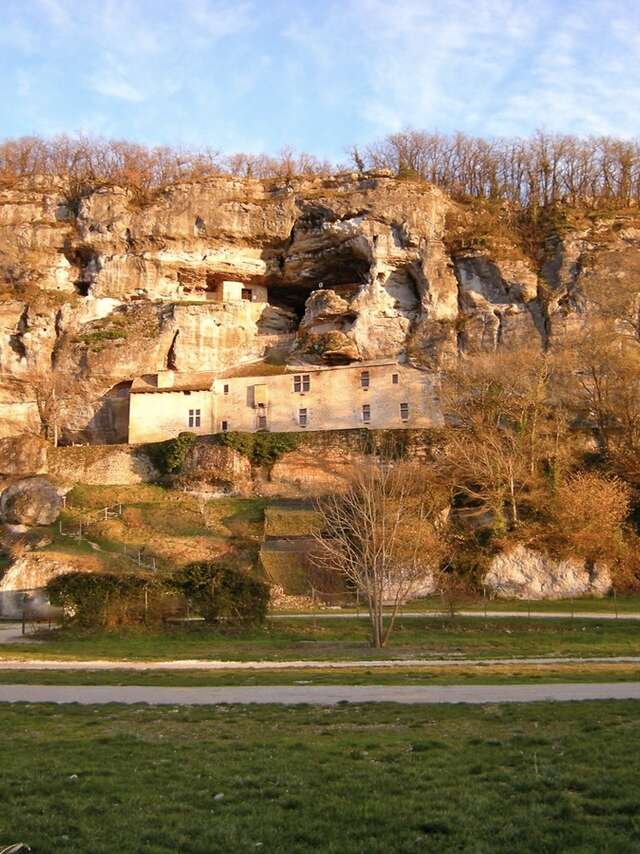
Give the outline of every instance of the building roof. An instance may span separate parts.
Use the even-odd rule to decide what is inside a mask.
[[[359,369],[376,366],[393,365],[398,364],[397,359],[391,358],[354,362],[349,364],[335,365],[294,364],[282,365],[274,365],[264,361],[241,364],[217,373],[215,379],[222,379],[244,377],[261,377],[273,375],[294,374],[313,372],[323,372],[337,370]]]
[[[158,374],[149,374],[136,378],[133,382],[130,391],[132,393],[158,393],[192,391],[209,391],[216,376],[215,372],[173,372],[173,374],[173,384],[167,387],[158,387]]]
[[[210,390],[215,379],[226,379],[242,377],[251,378],[261,378],[274,375],[335,371],[354,369],[361,370],[369,367],[398,365],[398,360],[391,358],[364,361],[343,365],[273,365],[263,361],[244,364],[218,372],[172,372],[173,384],[166,387],[158,387],[158,374],[147,374],[133,380],[130,393],[155,393]]]

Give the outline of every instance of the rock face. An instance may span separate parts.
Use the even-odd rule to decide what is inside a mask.
[[[231,447],[226,447],[200,441],[190,447],[175,484],[185,489],[245,495],[253,494],[252,474],[250,461]]]
[[[40,402],[55,390],[61,409],[59,423],[63,441],[110,443],[126,442],[128,387],[134,377],[169,367],[181,370],[217,370],[264,357],[329,364],[388,356],[409,359],[427,368],[462,354],[512,348],[552,346],[584,321],[584,283],[597,286],[640,275],[640,228],[630,211],[597,214],[550,233],[542,250],[531,252],[514,235],[487,242],[481,221],[474,222],[473,250],[459,238],[457,223],[466,211],[437,189],[421,182],[395,179],[381,172],[262,181],[225,176],[171,186],[142,206],[129,189],[102,186],[70,207],[68,186],[56,177],[24,179],[0,191],[0,437],[40,431]],[[218,301],[225,279],[267,290],[268,302]]]
[[[557,559],[527,548],[519,544],[515,549],[498,555],[493,559],[484,580],[484,585],[497,596],[501,598],[530,599],[559,599],[580,596],[604,596],[611,590],[612,582],[608,568],[599,564],[590,569],[583,561],[573,559],[565,560]]]
[[[81,558],[55,554],[27,553],[13,563],[0,579],[0,616],[13,619],[21,619],[23,611],[30,618],[47,618],[51,611],[45,589],[48,582],[59,575],[75,571],[91,571],[95,568],[90,566]]]
[[[45,477],[35,477],[17,481],[5,489],[0,496],[0,517],[6,523],[32,526],[37,525],[49,525],[56,521],[62,507],[62,500],[54,486]]]
[[[37,436],[27,434],[20,436],[0,439],[0,475],[17,477],[47,473],[47,445],[45,441]]]

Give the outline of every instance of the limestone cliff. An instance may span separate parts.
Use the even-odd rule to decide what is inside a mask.
[[[169,367],[181,370],[215,370],[262,358],[333,363],[395,355],[435,369],[444,359],[502,348],[550,346],[578,324],[586,309],[580,286],[586,278],[596,282],[640,273],[640,231],[630,212],[578,217],[559,228],[550,227],[544,242],[534,252],[511,233],[497,241],[484,239],[481,222],[434,187],[421,182],[394,179],[384,172],[259,181],[223,176],[169,187],[143,207],[126,188],[106,186],[76,198],[64,181],[51,177],[22,180],[0,191],[0,437],[38,430],[45,398],[55,391],[64,441],[125,442],[128,385],[136,375]],[[269,303],[217,302],[210,297],[223,279],[267,287]]]

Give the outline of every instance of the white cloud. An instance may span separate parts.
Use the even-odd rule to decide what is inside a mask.
[[[56,29],[66,29],[69,25],[71,21],[71,13],[66,3],[61,0],[37,0],[38,5],[49,21]]]
[[[97,93],[106,96],[120,99],[132,103],[139,103],[145,100],[145,95],[131,83],[124,79],[112,75],[109,71],[102,73],[98,73],[92,77],[89,81],[90,88]]]

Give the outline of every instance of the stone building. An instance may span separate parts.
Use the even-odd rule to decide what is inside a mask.
[[[281,432],[347,429],[361,427],[376,429],[420,428],[436,426],[441,421],[434,392],[432,375],[395,361],[382,359],[345,365],[324,366],[275,367],[267,364],[246,366],[220,373],[184,373],[165,371],[135,379],[131,387],[129,418],[129,442],[133,444],[165,440],[185,431],[203,435],[224,431],[247,431],[267,430]]]

